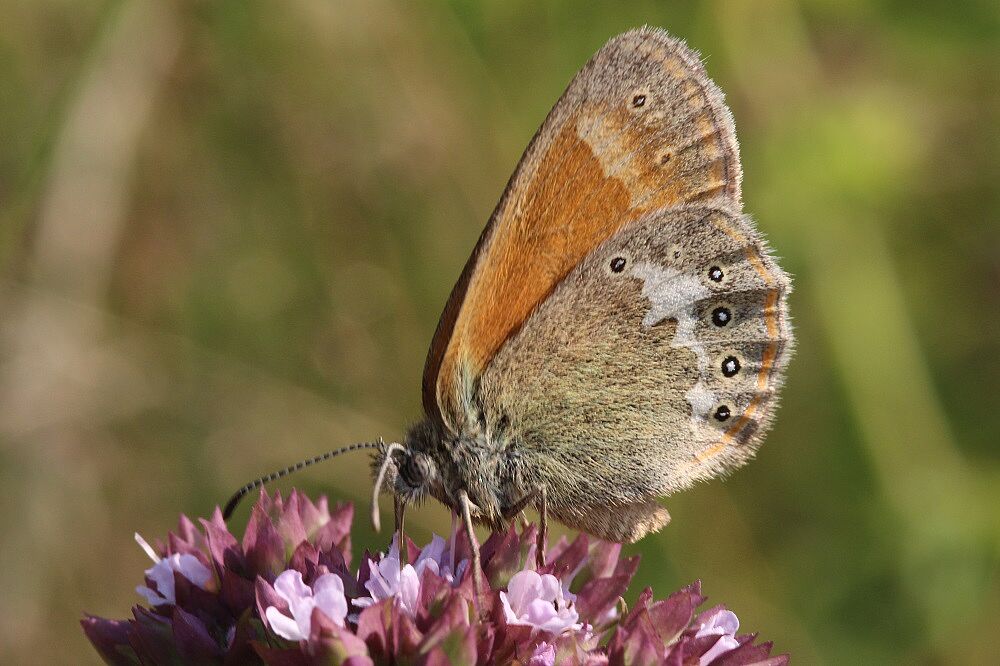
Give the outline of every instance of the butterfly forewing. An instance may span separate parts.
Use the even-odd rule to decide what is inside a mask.
[[[661,30],[641,29],[618,36],[601,49],[573,80],[527,149],[449,300],[434,337],[425,368],[423,386],[425,411],[455,432],[471,419],[474,387],[498,351],[552,291],[597,246],[648,211],[695,202],[713,203],[737,210],[740,205],[740,164],[732,121],[718,88],[708,79],[696,54]]]

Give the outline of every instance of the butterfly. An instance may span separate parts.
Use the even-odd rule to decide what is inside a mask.
[[[771,421],[794,340],[786,304],[791,282],[775,261],[752,221],[742,211],[740,158],[732,115],[695,52],[663,30],[643,27],[614,37],[577,73],[528,146],[448,300],[431,343],[422,380],[424,418],[399,442],[354,444],[246,485],[227,506],[271,478],[351,449],[373,448],[374,497],[387,488],[395,498],[396,526],[401,532],[405,507],[432,496],[461,516],[472,544],[474,575],[479,573],[473,522],[500,530],[529,506],[540,511],[542,544],[549,517],[606,540],[630,543],[665,526],[671,518],[658,499],[741,466],[754,455]]]

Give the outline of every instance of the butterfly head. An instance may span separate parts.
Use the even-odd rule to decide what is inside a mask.
[[[386,489],[399,501],[405,504],[420,503],[430,495],[448,504],[448,495],[445,491],[442,473],[442,468],[435,456],[433,448],[428,448],[428,443],[437,439],[417,426],[402,443],[383,444],[372,457],[372,470],[375,478],[372,494],[372,522],[377,530],[379,523],[377,498]]]
[[[373,469],[376,475],[376,493],[387,487],[397,497],[409,504],[420,502],[440,486],[439,469],[432,457],[422,452],[398,445],[390,446],[376,454],[373,459]],[[383,477],[379,484],[379,474]]]
[[[383,492],[391,492],[397,501],[407,505],[421,502],[431,496],[460,515],[462,510],[462,496],[464,495],[476,520],[495,526],[505,526],[502,517],[507,495],[518,493],[506,488],[502,482],[507,476],[490,457],[482,455],[479,439],[473,435],[453,434],[437,420],[428,419],[412,427],[402,444],[396,443],[382,445],[372,458],[372,469],[375,480],[372,497],[372,523],[377,527],[379,523],[377,512],[377,498]]]

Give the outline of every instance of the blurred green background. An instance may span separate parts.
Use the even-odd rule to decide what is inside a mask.
[[[666,500],[674,523],[629,550],[644,555],[632,596],[649,583],[660,596],[699,577],[712,601],[730,604],[744,623],[804,664],[996,663],[1000,652],[1000,489],[1000,5],[994,2],[635,2],[292,0],[278,2],[5,0],[0,12],[0,662],[97,662],[76,622],[83,611],[124,618],[148,563],[131,536],[162,537],[181,512],[202,516],[250,477],[343,443],[400,433],[420,415],[419,382],[425,351],[444,301],[523,148],[576,69],[612,35],[643,23],[665,27],[704,53],[710,74],[728,94],[742,143],[746,204],[796,280],[791,305],[799,340],[777,425],[755,462],[731,477]],[[276,485],[363,502],[369,484],[364,456],[340,459]],[[430,505],[410,515],[416,540],[448,528],[444,510]],[[360,520],[355,547],[385,545]]]

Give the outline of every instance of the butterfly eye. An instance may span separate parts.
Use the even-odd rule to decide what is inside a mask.
[[[611,261],[610,266],[611,270],[615,273],[621,273],[624,269],[626,265],[626,259],[623,257],[616,257]]]
[[[417,488],[423,484],[423,474],[415,455],[408,456],[400,469],[400,475],[404,483],[411,488]]]
[[[720,405],[715,411],[713,415],[715,419],[720,422],[724,422],[730,418],[731,414],[730,408],[726,405]]]

